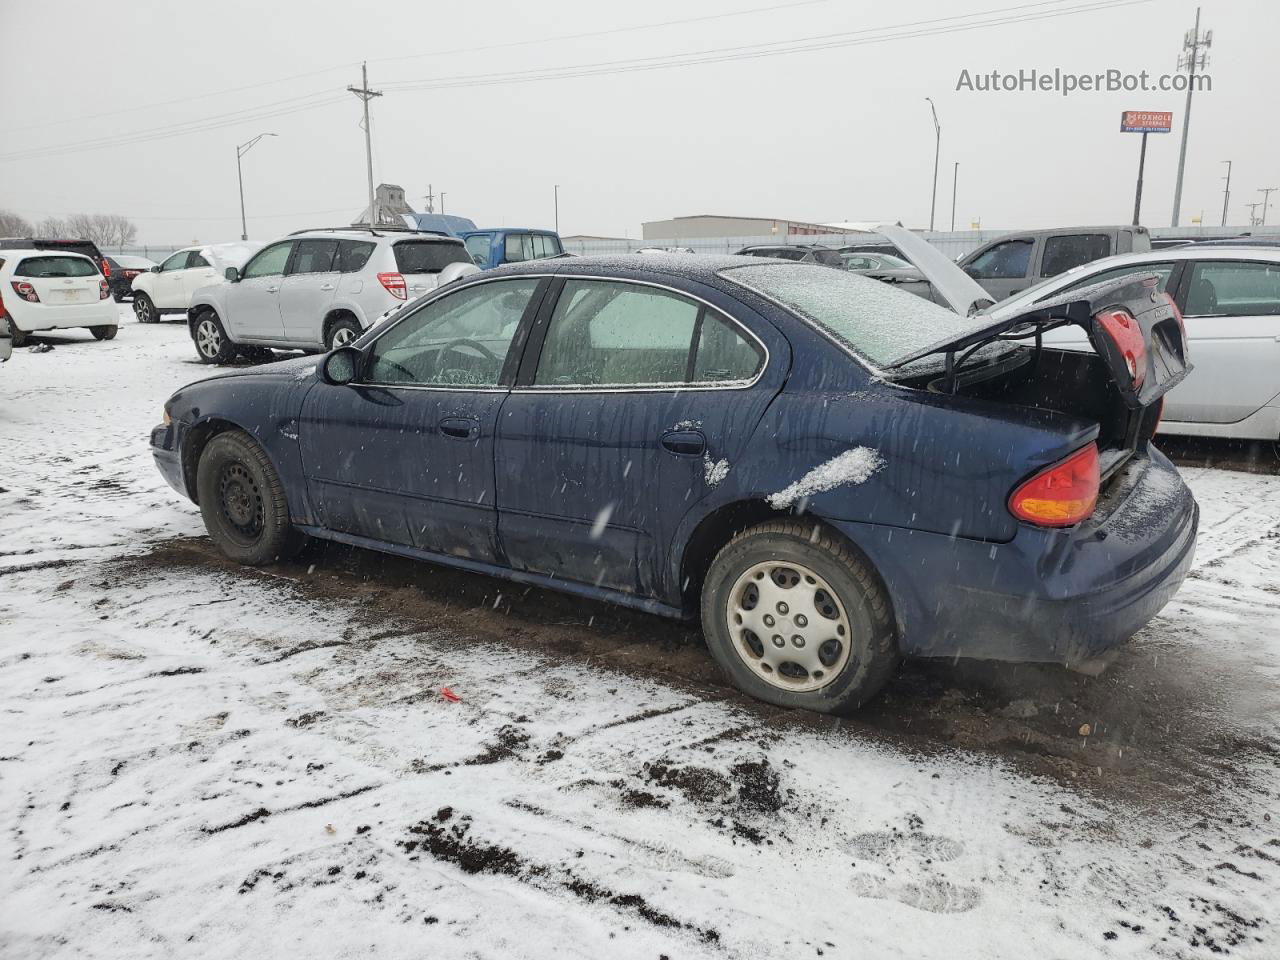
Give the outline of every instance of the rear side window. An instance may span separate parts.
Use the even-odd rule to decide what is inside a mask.
[[[289,271],[290,275],[297,274],[330,272],[334,269],[333,262],[338,250],[338,241],[325,239],[305,239],[299,241]]]
[[[30,257],[21,261],[14,269],[14,275],[37,278],[82,277],[95,275],[99,271],[91,261],[77,257],[50,255],[51,256]]]
[[[762,363],[763,351],[729,323],[700,304],[678,294],[655,288],[617,282],[567,281],[553,314],[541,354],[534,383],[543,386],[644,385],[738,381],[751,379]]]
[[[187,265],[190,268],[202,268],[211,266],[208,260],[197,251],[191,251]]]
[[[563,252],[558,239],[554,236],[544,235],[534,235],[532,239],[535,258],[545,258],[558,256]]]
[[[1155,273],[1158,277],[1158,288],[1161,292],[1165,291],[1174,266],[1173,262],[1156,262],[1123,266],[1092,274],[1082,278],[1041,299],[1057,296],[1061,293],[1117,279],[1127,275]]]
[[[841,262],[839,254],[833,250],[814,250],[812,254],[813,261],[826,266],[840,266]]]
[[[1111,253],[1109,236],[1102,234],[1087,234],[1083,235],[1055,236],[1045,239],[1042,261],[1041,277],[1055,276],[1075,267],[1107,256]]]
[[[990,319],[961,317],[958,313],[874,279],[812,264],[761,264],[722,270],[721,276],[767,297],[824,330],[829,336],[880,366],[947,338],[988,324]]]
[[[992,247],[981,254],[970,264],[967,272],[976,279],[1004,279],[1025,277],[1028,272],[1033,242],[1029,238],[1003,242]]]
[[[363,269],[373,252],[375,244],[371,242],[350,240],[340,240],[338,246],[338,259],[340,272],[349,273],[357,272]]]
[[[1202,261],[1194,264],[1186,299],[1185,314],[1189,316],[1213,316],[1236,317],[1280,315],[1280,264],[1238,261]]]
[[[473,262],[462,244],[427,241],[400,241],[392,246],[397,267],[401,274],[420,274],[437,273],[450,264],[459,263],[469,264]]]

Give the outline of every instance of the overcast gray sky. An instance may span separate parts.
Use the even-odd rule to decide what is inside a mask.
[[[949,226],[952,164],[960,162],[957,227],[979,218],[986,229],[1129,221],[1140,136],[1117,132],[1122,109],[1174,110],[1174,133],[1150,138],[1142,220],[1151,227],[1169,225],[1184,95],[1177,93],[974,93],[955,90],[961,70],[1173,71],[1184,33],[1195,17],[1195,0],[1151,0],[1048,19],[874,43],[846,44],[882,34],[849,33],[988,11],[985,19],[1095,5],[1101,0],[902,0],[892,3],[839,0],[647,0],[642,4],[557,0],[528,3],[329,2],[105,3],[100,0],[0,0],[0,116],[0,205],[33,219],[82,211],[123,213],[139,223],[139,241],[182,243],[234,239],[240,232],[234,144],[272,130],[243,160],[250,237],[263,240],[300,227],[348,222],[365,206],[365,161],[358,102],[344,87],[359,81],[359,60],[368,58],[371,83],[386,94],[373,102],[375,179],[402,184],[417,210],[429,184],[446,192],[445,209],[487,225],[551,225],[555,183],[560,183],[560,231],[638,237],[641,221],[704,213],[832,221],[887,218],[927,227],[935,138],[926,96],[934,97],[943,129],[937,224]],[[1213,90],[1195,95],[1182,222],[1204,211],[1206,225],[1221,218],[1223,159],[1235,161],[1229,223],[1244,223],[1258,187],[1280,186],[1274,102],[1280,19],[1275,0],[1201,0],[1203,26],[1214,30],[1210,66]],[[396,84],[663,56],[833,35],[844,45],[808,52],[564,79],[414,89]],[[91,149],[69,145],[189,124],[196,133]],[[1280,223],[1280,193],[1271,218]]]

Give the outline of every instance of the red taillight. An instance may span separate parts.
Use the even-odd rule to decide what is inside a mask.
[[[378,279],[387,291],[396,298],[402,300],[407,300],[407,285],[403,275],[397,272],[387,272],[377,274]]]
[[[1116,346],[1123,358],[1135,389],[1141,385],[1145,377],[1146,367],[1146,346],[1142,330],[1138,322],[1127,310],[1116,309],[1102,312],[1096,315],[1097,320]]]
[[[27,281],[12,281],[12,287],[19,297],[29,302],[36,303],[40,302],[40,298],[31,283]]]
[[[4,296],[0,295],[0,319],[7,319],[8,315],[3,302],[3,297]]]
[[[124,270],[124,278],[127,280],[131,280],[137,276],[141,273],[141,271],[129,269]]]
[[[110,295],[110,288],[106,279],[100,279],[100,299],[107,299]]]
[[[111,274],[109,263],[104,257],[101,262],[102,272],[103,276],[109,278]]]
[[[1009,510],[1020,519],[1040,526],[1061,527],[1076,524],[1091,515],[1096,505],[1100,483],[1099,455],[1096,444],[1092,443],[1061,461],[1041,471],[1014,489],[1009,499]]]

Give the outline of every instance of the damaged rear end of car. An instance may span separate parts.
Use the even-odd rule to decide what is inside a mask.
[[[1152,445],[1164,394],[1190,371],[1181,316],[1152,276],[1135,276],[1078,291],[1011,318],[987,324],[910,353],[889,364],[886,374],[894,385],[1000,418],[1012,409],[1031,413],[1044,440],[1010,450],[1009,464],[1021,473],[1006,493],[1007,537],[992,530],[979,546],[957,538],[924,555],[934,559],[913,572],[902,571],[903,592],[916,598],[905,605],[928,623],[921,655],[963,656],[1018,661],[1060,662],[1088,673],[1100,670],[1121,644],[1159,612],[1178,589],[1192,562],[1199,509],[1173,465]],[[1070,323],[1083,327],[1095,349],[1093,353],[1052,350],[1042,343],[1044,332]]]

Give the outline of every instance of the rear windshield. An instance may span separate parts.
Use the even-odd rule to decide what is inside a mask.
[[[462,244],[427,241],[401,241],[394,244],[393,249],[398,270],[403,274],[413,274],[436,273],[452,263],[473,263]]]
[[[989,317],[976,322],[913,294],[902,292],[881,281],[812,264],[777,263],[730,268],[721,272],[722,277],[765,296],[810,321],[856,353],[880,367],[941,340],[990,324]]]
[[[38,278],[63,277],[81,277],[94,275],[99,271],[92,261],[79,257],[49,255],[51,256],[30,257],[23,260],[14,268],[14,275]]]

